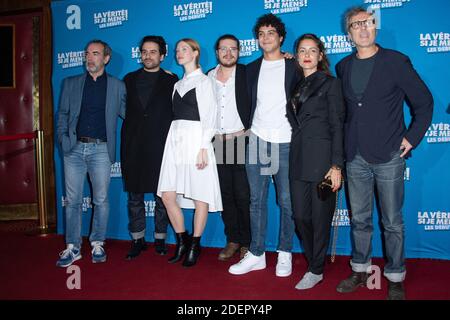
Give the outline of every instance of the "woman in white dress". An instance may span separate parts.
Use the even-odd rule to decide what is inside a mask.
[[[158,196],[161,196],[168,213],[169,218],[176,233],[177,243],[175,254],[168,262],[173,263],[180,261],[185,256],[183,266],[189,267],[195,265],[200,253],[200,239],[206,225],[208,211],[222,211],[222,202],[212,141],[216,129],[216,102],[211,81],[202,71],[199,66],[200,50],[199,44],[194,39],[183,39],[177,42],[176,51],[177,62],[184,67],[184,77],[175,84],[173,95],[173,107],[174,117],[166,141],[157,191]],[[184,217],[181,208],[195,209],[193,236],[191,240],[186,231]]]

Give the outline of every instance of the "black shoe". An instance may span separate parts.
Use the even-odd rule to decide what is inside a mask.
[[[165,239],[155,239],[155,250],[157,254],[162,255],[166,255],[167,253],[167,248],[165,243]]]
[[[405,300],[405,293],[404,289],[403,282],[394,282],[388,281],[388,293],[387,300]]]
[[[132,240],[131,247],[126,257],[126,260],[131,260],[135,258],[143,251],[147,250],[147,246],[144,238],[140,238],[138,239]]]
[[[353,272],[352,270],[352,273],[349,278],[342,280],[336,288],[337,292],[344,293],[354,292],[357,288],[366,286],[368,275],[366,272]]]
[[[190,245],[190,238],[187,232],[186,231],[182,233],[176,233],[176,239],[177,243],[176,244],[175,255],[167,261],[170,263],[175,263],[181,260],[188,250]]]
[[[194,266],[197,262],[201,250],[200,241],[200,237],[192,237],[192,243],[186,255],[182,265],[185,267],[189,267]]]

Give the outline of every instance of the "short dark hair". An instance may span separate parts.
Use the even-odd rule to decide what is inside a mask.
[[[258,37],[259,29],[264,26],[271,26],[275,28],[279,36],[283,38],[281,45],[282,45],[285,39],[286,33],[285,25],[280,18],[275,15],[271,13],[267,14],[266,14],[259,17],[253,30],[256,37],[257,39]]]
[[[229,39],[235,41],[237,44],[238,50],[240,50],[240,42],[237,37],[231,34],[225,34],[221,36],[217,39],[217,40],[215,44],[215,50],[217,50],[219,49],[219,45],[222,40]]]
[[[141,52],[144,44],[144,43],[148,42],[152,42],[158,44],[159,48],[160,55],[165,56],[167,52],[166,43],[163,37],[161,36],[151,35],[147,35],[142,39],[139,48]]]
[[[103,47],[104,48],[103,53],[104,56],[112,56],[112,50],[110,46],[105,42],[101,40],[97,39],[93,39],[87,43],[85,47],[85,52],[89,46],[89,45],[94,44],[101,44]]]
[[[318,48],[319,48],[319,52],[322,53],[322,60],[318,62],[317,69],[329,75],[331,75],[331,73],[329,67],[329,62],[326,54],[326,50],[324,45],[323,43],[317,35],[310,33],[309,33],[301,35],[295,42],[295,45],[294,50],[297,55],[298,51],[298,48],[300,44],[301,41],[308,39],[314,41]]]

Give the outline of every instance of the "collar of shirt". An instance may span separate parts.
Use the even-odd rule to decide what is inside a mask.
[[[201,68],[197,68],[196,70],[188,74],[185,74],[184,77],[185,79],[189,79],[202,74],[204,73],[202,72]]]
[[[225,84],[217,79],[217,74],[219,69],[221,65],[219,64],[211,71],[211,75],[214,80],[220,82],[218,83]],[[236,70],[236,66],[234,66],[233,70],[231,75],[225,83],[226,84],[227,84],[235,79]]]
[[[94,80],[94,79],[90,73],[88,72],[86,72],[87,74],[86,78],[94,82],[98,82],[99,80],[102,81],[106,79],[106,71],[104,71],[101,75],[96,78],[96,80]]]

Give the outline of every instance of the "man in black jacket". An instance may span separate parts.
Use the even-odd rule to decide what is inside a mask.
[[[404,181],[405,157],[419,144],[431,122],[433,107],[433,99],[430,92],[413,67],[408,57],[397,51],[385,49],[375,43],[376,33],[376,22],[374,16],[363,8],[357,7],[348,11],[346,15],[346,25],[349,35],[355,44],[357,51],[341,60],[336,67],[338,77],[342,80],[344,97],[347,105],[347,115],[344,128],[345,152],[347,164],[348,189],[350,202],[353,243],[352,263],[352,275],[337,286],[337,292],[352,292],[360,286],[365,286],[371,262],[373,195],[375,184],[378,192],[383,227],[387,262],[384,268],[384,274],[388,280],[388,299],[405,299],[403,283],[406,273],[404,254],[404,226],[402,216],[402,209],[404,197]],[[403,106],[406,96],[413,116],[408,129],[404,123]]]
[[[249,191],[247,176],[245,169],[245,153],[246,137],[245,133],[249,125],[250,107],[248,95],[245,66],[237,63],[239,56],[239,40],[233,35],[227,34],[220,37],[216,42],[215,49],[219,64],[209,72],[208,76],[212,79],[219,110],[217,117],[218,133],[214,140],[223,207],[222,218],[224,223],[227,245],[219,254],[218,259],[224,261],[228,260],[239,250],[241,259],[248,250],[250,244]]]
[[[166,139],[173,116],[172,111],[172,95],[174,84],[178,79],[177,75],[170,74],[159,67],[166,54],[166,42],[161,36],[145,36],[141,42],[140,49],[143,68],[125,75],[124,81],[128,91],[126,117],[123,124],[121,157],[122,173],[124,179],[125,189],[129,194],[128,202],[129,216],[129,230],[133,239],[130,251],[125,258],[129,260],[138,256],[146,247],[144,236],[146,227],[144,197],[144,193],[153,193],[155,201],[155,231],[154,235],[157,253],[163,255],[167,253],[165,242],[169,220],[161,198],[156,195],[161,163]]]
[[[294,60],[285,59],[281,50],[286,34],[285,26],[280,18],[272,14],[267,14],[258,18],[254,31],[264,55],[248,65],[246,69],[251,108],[249,124],[250,130],[246,167],[250,190],[250,212],[251,240],[249,251],[240,262],[231,266],[228,271],[235,276],[266,268],[265,243],[268,212],[267,208],[268,190],[272,175],[276,185],[278,202],[280,209],[280,224],[277,265],[275,274],[279,277],[289,277],[292,272],[292,252],[295,224],[293,218],[288,174],[291,127],[286,117],[286,104],[294,87],[301,78],[300,71]]]

